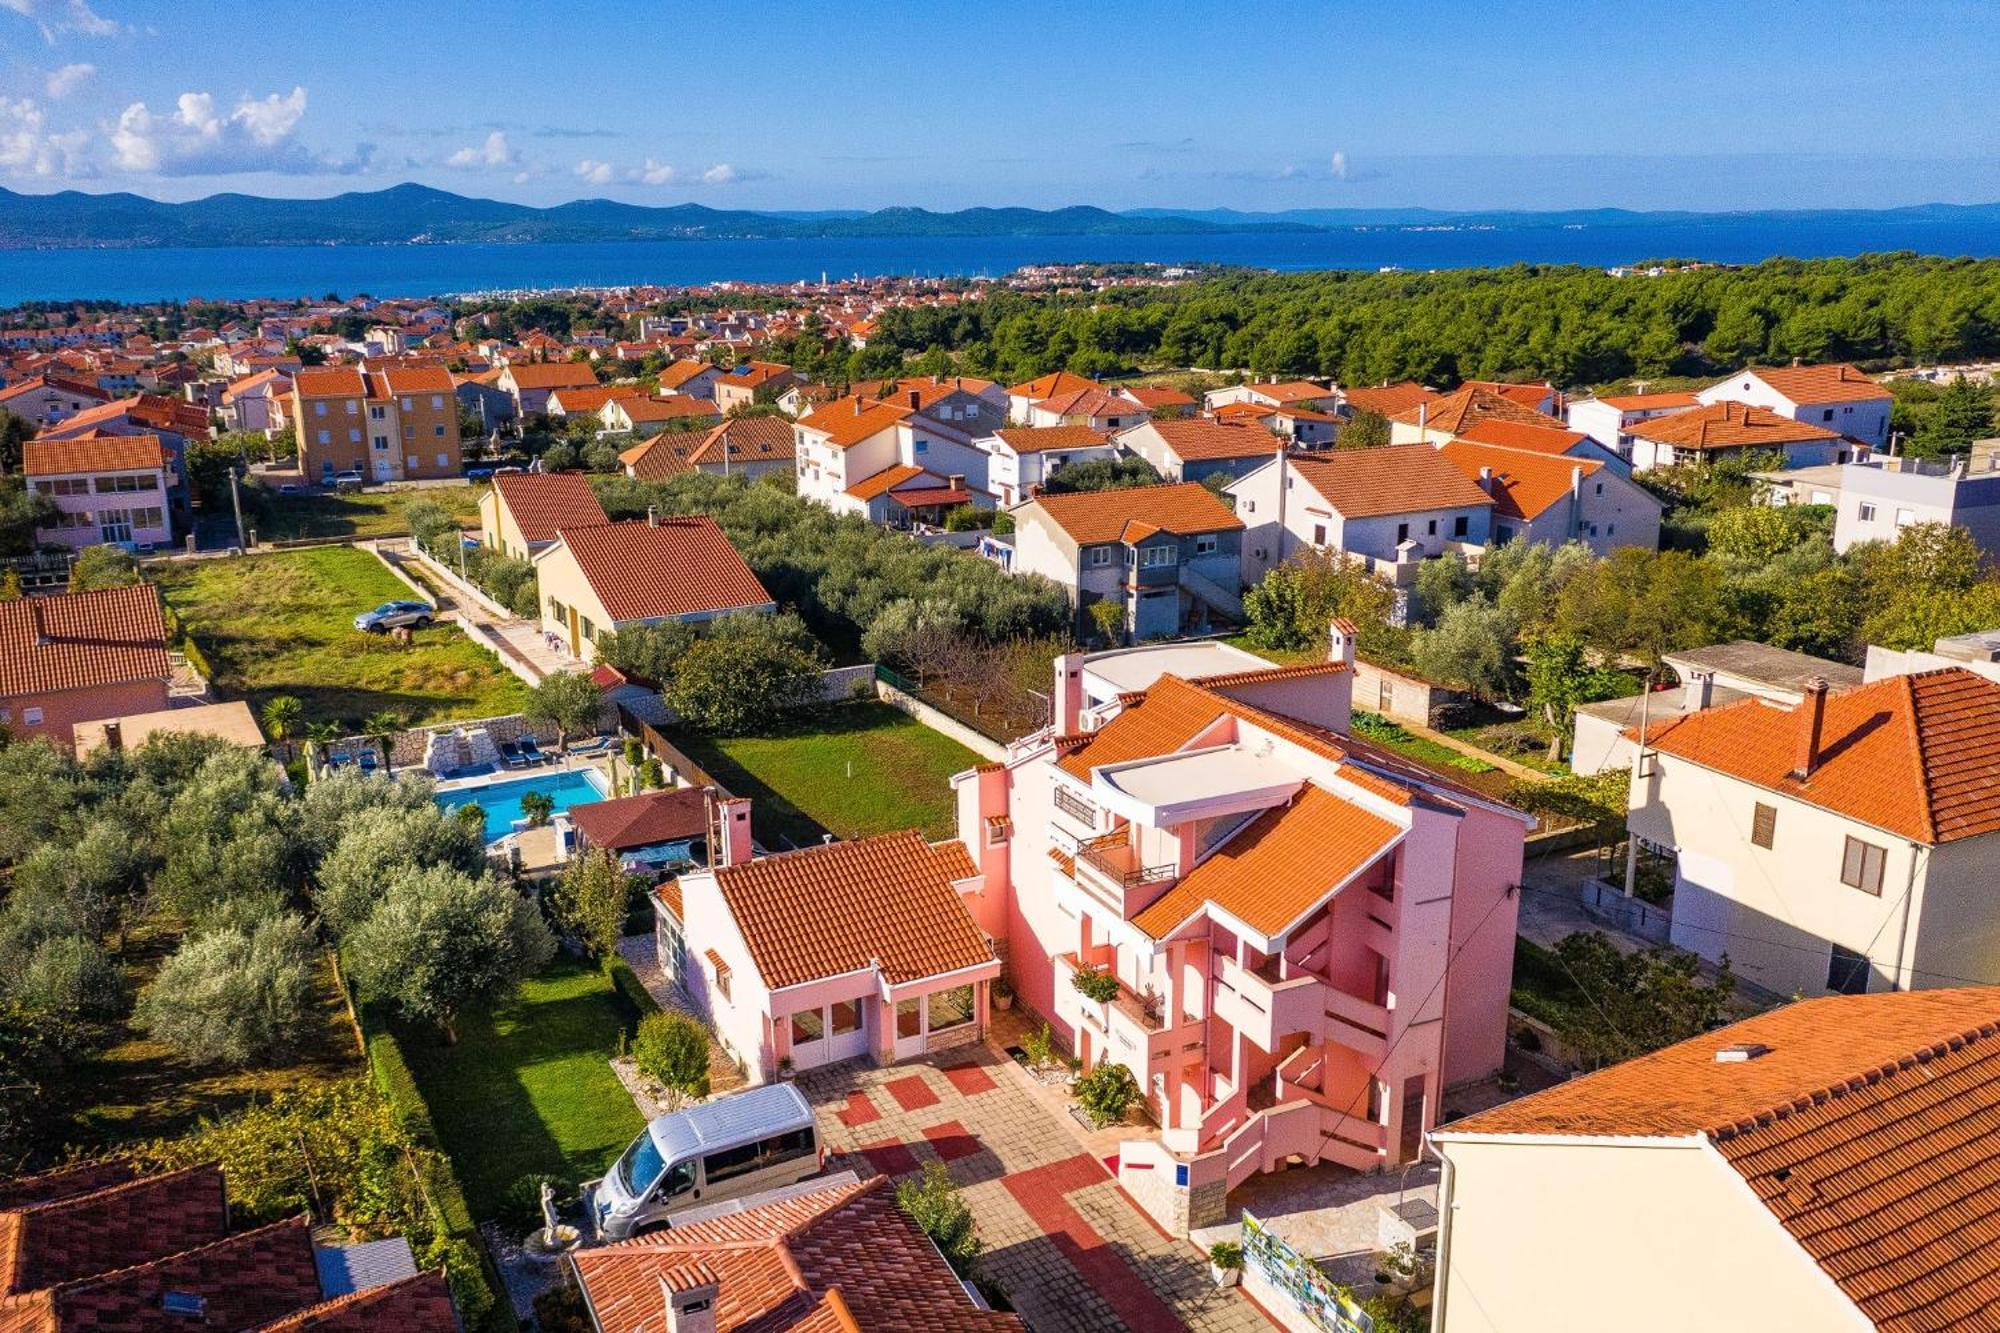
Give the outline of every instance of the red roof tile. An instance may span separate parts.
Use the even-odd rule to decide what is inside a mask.
[[[553,542],[560,528],[579,528],[610,523],[586,476],[578,473],[522,474],[498,475],[491,480],[500,501],[531,546]]]
[[[957,971],[993,961],[993,951],[964,906],[955,883],[978,875],[962,844],[952,840],[932,846],[914,830],[818,846],[713,870],[716,883],[767,986],[779,988],[879,966],[890,985]]]
[[[1421,420],[1426,430],[1435,430],[1456,435],[1483,420],[1499,419],[1556,429],[1566,429],[1563,422],[1490,387],[1469,383],[1448,394],[1430,400],[1422,400],[1390,415],[1393,421],[1415,426]]]
[[[1051,427],[1002,429],[995,433],[1017,456],[1054,451],[1104,447],[1110,440],[1106,433],[1086,425],[1064,425]]]
[[[704,788],[678,788],[583,804],[570,809],[569,817],[591,846],[619,850],[705,836],[709,794]]]
[[[1885,400],[1893,396],[1882,385],[1850,364],[1837,363],[1825,365],[1769,367],[1752,367],[1719,383],[1717,387],[1748,375],[1753,375],[1794,403],[1805,405],[1831,402]]]
[[[1490,495],[1496,515],[1530,521],[1570,494],[1574,477],[1578,474],[1588,478],[1603,466],[1598,461],[1548,455],[1510,448],[1486,446],[1461,439],[1446,443],[1438,451],[1477,486],[1481,468],[1490,470]]]
[[[1839,433],[1783,416],[1763,408],[1732,401],[1723,401],[1633,423],[1625,428],[1632,435],[1658,443],[1695,450],[1776,448],[1789,443],[1832,441],[1841,438]]]
[[[1288,460],[1290,472],[1318,493],[1332,509],[1347,518],[1409,513],[1450,508],[1483,508],[1492,504],[1492,499],[1431,444],[1417,444],[1341,450]]]
[[[772,598],[711,516],[699,515],[659,519],[658,524],[636,521],[562,530],[558,534],[615,623],[694,616],[770,605]]]
[[[821,406],[796,423],[802,428],[825,437],[823,442],[831,447],[844,450],[896,425],[913,414],[908,408],[850,396]]]
[[[1342,396],[1347,405],[1355,410],[1386,417],[1392,417],[1423,402],[1434,400],[1441,396],[1437,391],[1418,383],[1406,382],[1376,387],[1347,388],[1343,391]]]
[[[222,1237],[228,1230],[228,1212],[221,1172],[213,1166],[198,1166],[167,1174],[115,1183],[93,1191],[20,1204],[0,1213],[0,1296],[51,1287],[157,1259]]]
[[[293,388],[298,397],[304,400],[327,398],[360,398],[366,396],[366,387],[361,370],[350,367],[301,368],[293,376]]]
[[[45,596],[37,595],[0,603],[0,698],[147,680],[165,681],[172,674],[166,648],[166,629],[157,587],[144,583],[125,587]]]
[[[258,1333],[460,1333],[460,1326],[443,1273],[422,1273],[333,1298],[265,1325]]]
[[[59,440],[28,440],[23,447],[23,474],[30,477],[112,472],[126,472],[163,469],[168,465],[168,455],[157,434],[141,434],[91,439]]]
[[[1283,441],[1261,426],[1228,423],[1197,417],[1153,421],[1146,427],[1158,433],[1177,457],[1184,461],[1205,461],[1261,457],[1276,454],[1284,445]]]
[[[1961,668],[1952,667],[1911,675],[1890,677],[1826,696],[1818,766],[1805,781],[1792,776],[1807,702],[1787,711],[1755,698],[1688,714],[1652,727],[1649,741],[1657,750],[1922,843],[1935,844],[2000,831],[2000,684]]]
[[[589,386],[598,383],[595,373],[588,364],[581,362],[550,362],[546,363],[514,363],[505,367],[504,372],[512,381],[517,390],[555,389],[568,386]]]
[[[1144,522],[1151,531],[1167,530],[1179,535],[1239,530],[1245,526],[1230,507],[1199,483],[1171,483],[1160,485],[1110,489],[1105,491],[1040,495],[1033,503],[1059,528],[1081,545],[1125,540],[1131,523]]]

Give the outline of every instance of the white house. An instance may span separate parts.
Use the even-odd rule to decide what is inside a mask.
[[[965,503],[991,507],[988,485],[989,455],[964,433],[907,407],[852,394],[827,404],[794,424],[794,461],[799,495],[837,512],[858,514],[875,522],[900,524],[915,519],[935,522],[945,510]]]
[[[1194,482],[1218,472],[1237,478],[1274,457],[1284,446],[1284,440],[1258,425],[1229,424],[1205,418],[1148,420],[1117,435],[1121,449],[1147,459],[1165,480]]]
[[[1493,499],[1490,539],[1494,546],[1517,540],[1556,545],[1579,540],[1601,556],[1622,545],[1658,548],[1663,503],[1608,463],[1591,459],[1482,444],[1461,438],[1441,446],[1439,452]]]
[[[1033,494],[1035,489],[1064,467],[1086,461],[1115,458],[1119,450],[1106,433],[1087,426],[1017,427],[1001,430],[976,442],[989,456],[988,487],[1001,507],[1011,507]]]
[[[1887,449],[1892,396],[1879,383],[1849,364],[1749,368],[1700,391],[1696,396],[1703,405],[1732,401],[1763,408],[1798,421],[1806,422],[1861,442],[1872,449]]]
[[[1701,404],[1694,394],[1681,392],[1609,396],[1570,401],[1566,409],[1566,419],[1570,429],[1583,433],[1619,458],[1629,460],[1631,456],[1630,427],[1638,422],[1687,410]]]
[[[1808,467],[1847,462],[1867,449],[1835,431],[1736,400],[1725,400],[1633,423],[1626,432],[1631,442],[1631,464],[1635,471],[1755,454],[1774,453],[1782,456],[1784,468]]]
[[[1251,583],[1300,549],[1340,551],[1391,566],[1461,547],[1483,547],[1489,542],[1493,498],[1440,451],[1425,443],[1298,456],[1282,454],[1227,487],[1244,526],[1244,578]]]
[[[1896,541],[1904,528],[1921,523],[1948,524],[1965,528],[1989,555],[2000,555],[2000,454],[1988,453],[1973,460],[1988,465],[1985,471],[1973,472],[1965,458],[1948,461],[1892,457],[1869,463],[1852,462],[1841,468],[1840,487],[1834,499],[1836,514],[1833,543],[1837,553],[1866,541]]]

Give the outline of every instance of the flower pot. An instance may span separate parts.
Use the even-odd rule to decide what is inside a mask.
[[[1015,998],[1010,994],[993,994],[992,999],[995,1008],[1001,1011],[1011,1010]]]
[[[1236,1286],[1240,1280],[1241,1274],[1241,1268],[1224,1268],[1211,1263],[1210,1270],[1212,1279],[1216,1287],[1224,1289]]]

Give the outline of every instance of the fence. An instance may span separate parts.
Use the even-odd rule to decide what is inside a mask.
[[[935,730],[949,737],[989,761],[1004,761],[1007,752],[1005,744],[989,735],[974,722],[953,715],[917,693],[914,685],[891,670],[878,664],[875,668],[876,694],[878,698]]]
[[[628,732],[638,737],[649,753],[658,758],[673,777],[690,786],[713,788],[725,798],[732,795],[728,788],[670,742],[664,734],[623,705],[617,705],[620,725]]]

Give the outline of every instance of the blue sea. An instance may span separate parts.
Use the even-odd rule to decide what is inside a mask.
[[[1569,263],[1608,267],[1661,256],[1746,264],[1775,256],[1818,257],[1900,250],[1949,255],[2000,256],[2000,220],[1887,216],[1820,220],[1756,218],[1598,226],[1374,227],[1312,233],[1214,235],[718,240],[521,244],[314,246],[68,250],[0,250],[0,306],[27,300],[292,297],[364,293],[380,297],[640,283],[687,285],[726,280],[783,282],[864,275],[1003,275],[1026,264],[1093,261],[1213,262],[1280,270],[1479,267],[1524,263]]]

